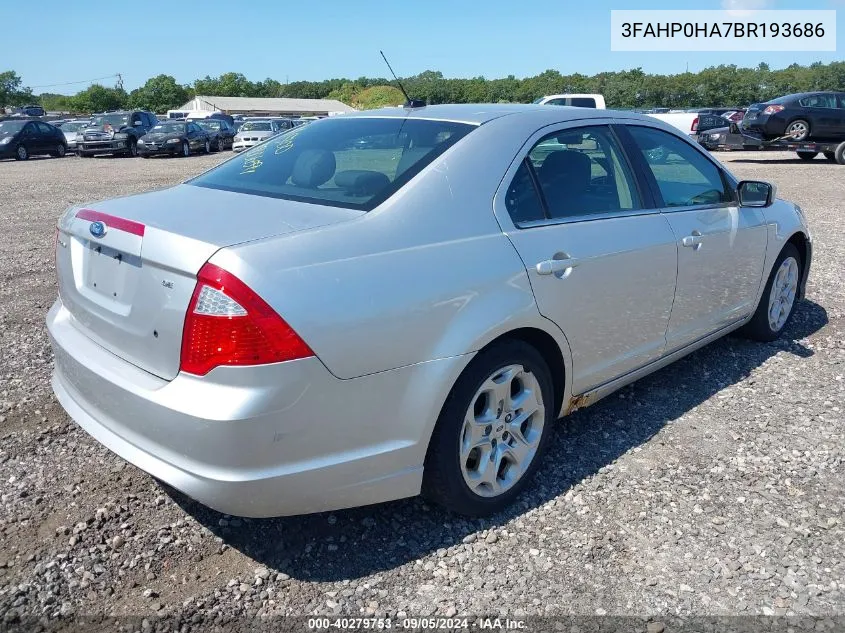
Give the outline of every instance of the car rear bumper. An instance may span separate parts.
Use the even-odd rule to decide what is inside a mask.
[[[765,115],[760,115],[755,119],[744,119],[741,124],[741,129],[753,132],[761,133],[767,136],[781,136],[785,133],[786,125],[786,121],[777,118],[773,116]]]
[[[337,379],[315,358],[255,367],[218,367],[203,378],[181,373],[169,382],[145,372],[94,343],[78,329],[59,298],[48,313],[47,324],[55,356],[52,386],[59,401],[76,423],[117,455],[213,509],[235,515],[258,517],[300,514],[370,504],[419,494],[428,439],[447,392],[470,358],[463,356],[433,361],[350,380]]]

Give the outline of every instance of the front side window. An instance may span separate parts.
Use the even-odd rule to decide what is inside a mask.
[[[377,118],[353,117],[338,117],[319,121],[307,126],[297,126],[255,147],[188,182],[192,185],[265,196],[364,210],[370,210],[388,198],[428,164],[474,129],[474,125],[453,122],[393,117]],[[240,131],[250,131],[257,123],[269,126],[269,122],[246,122]]]
[[[570,218],[637,209],[642,207],[636,188],[634,179],[608,126],[594,126],[556,132],[540,140],[529,153],[528,158],[540,187],[550,218]]]
[[[732,196],[728,191],[719,169],[693,146],[681,139],[667,132],[643,126],[626,126],[655,179],[665,207],[680,207],[726,203],[732,201]]]

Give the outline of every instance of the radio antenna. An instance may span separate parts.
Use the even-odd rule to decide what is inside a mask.
[[[404,107],[409,108],[423,107],[426,105],[424,101],[411,99],[401,82],[393,70],[383,51],[379,51],[384,60],[406,100]]]

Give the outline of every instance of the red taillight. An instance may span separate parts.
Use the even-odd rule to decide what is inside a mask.
[[[699,122],[699,117],[696,117],[693,121],[691,126],[691,130],[692,132],[696,132],[698,128]]]
[[[764,114],[769,115],[775,114],[780,112],[784,110],[786,106],[780,105],[770,105],[765,108],[763,112]]]
[[[204,375],[215,367],[223,365],[240,366],[273,363],[314,356],[312,350],[274,310],[250,288],[230,273],[212,264],[206,263],[197,275],[197,283],[187,312],[183,333],[180,369],[191,374]]]

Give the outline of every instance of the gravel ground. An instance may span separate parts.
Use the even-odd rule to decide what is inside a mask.
[[[802,204],[815,234],[815,259],[808,293],[784,339],[767,345],[725,338],[558,424],[546,462],[529,492],[511,513],[488,520],[464,520],[414,499],[354,510],[275,520],[250,520],[223,516],[186,499],[110,453],[73,424],[56,403],[49,386],[52,359],[43,320],[55,296],[53,249],[55,217],[69,204],[167,186],[219,162],[218,156],[155,160],[66,158],[0,163],[0,217],[7,228],[0,233],[0,347],[3,351],[0,390],[0,613],[7,618],[64,614],[173,615],[183,618],[184,632],[201,618],[280,614],[413,615],[631,615],[646,616],[755,614],[845,616],[845,381],[845,248],[841,230],[845,201],[845,168],[819,160],[806,164],[793,156],[745,152],[718,154],[739,177],[771,179],[784,197]]]

